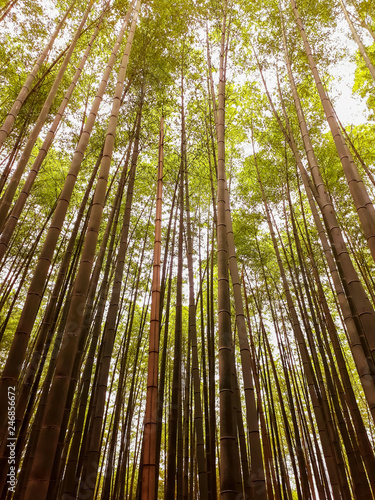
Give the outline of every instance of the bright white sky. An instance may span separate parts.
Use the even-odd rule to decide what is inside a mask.
[[[368,118],[368,112],[365,100],[359,96],[351,94],[354,82],[355,63],[347,60],[336,65],[335,69],[332,72],[333,76],[337,79],[338,96],[335,101],[335,109],[341,122],[345,125],[357,125],[366,122]],[[332,94],[331,94],[332,97],[337,97]]]
[[[368,112],[366,104],[366,100],[357,95],[352,95],[352,90],[354,82],[354,77],[356,66],[354,60],[354,56],[358,49],[357,44],[347,35],[350,31],[346,21],[342,20],[340,30],[335,33],[338,42],[341,46],[346,47],[350,55],[349,57],[337,64],[331,69],[331,73],[334,77],[337,83],[336,87],[337,91],[335,96],[332,89],[330,95],[335,99],[335,109],[341,122],[345,125],[356,125],[368,121]],[[373,41],[363,29],[359,35],[365,45],[371,45]]]

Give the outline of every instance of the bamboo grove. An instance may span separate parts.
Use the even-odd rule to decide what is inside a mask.
[[[375,12],[373,3],[362,0],[314,2],[290,0],[199,2],[155,0],[39,0],[6,0],[0,3],[0,165],[0,423],[0,499],[174,499],[375,500],[375,210]],[[355,99],[361,115],[340,106],[340,77],[351,83],[347,105]]]

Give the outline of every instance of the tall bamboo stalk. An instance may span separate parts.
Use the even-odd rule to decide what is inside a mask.
[[[160,322],[160,276],[162,205],[163,167],[164,119],[162,115],[160,123],[157,192],[155,226],[155,234],[152,297],[151,308],[148,371],[147,391],[144,428],[143,448],[142,457],[143,461],[142,468],[142,483],[141,498],[144,500],[150,500],[155,498],[157,480],[156,473],[156,446],[157,412],[158,374],[159,340]]]
[[[79,338],[77,337],[82,321],[82,310],[88,290],[90,272],[92,267],[99,227],[102,215],[105,195],[114,142],[116,128],[125,75],[136,24],[140,1],[138,0],[121,65],[112,108],[98,181],[95,192],[88,230],[85,239],[81,260],[74,287],[72,304],[69,310],[67,323],[54,377],[48,397],[42,428],[36,450],[36,455],[31,472],[25,500],[29,500],[37,493],[40,499],[44,499],[47,493],[52,464],[50,458],[55,453],[66,398]]]
[[[217,126],[218,146],[218,160],[217,165],[218,169],[217,182],[217,245],[218,267],[218,324],[219,346],[219,382],[220,404],[220,481],[221,499],[226,500],[237,498],[236,479],[236,471],[232,470],[238,463],[238,446],[236,440],[236,423],[234,413],[234,396],[232,384],[232,366],[233,360],[229,285],[228,266],[228,260],[225,192],[226,188],[225,155],[225,74],[224,64],[225,52],[226,2],[222,25],[218,103],[218,122]]]

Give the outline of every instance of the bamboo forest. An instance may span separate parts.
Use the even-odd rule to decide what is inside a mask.
[[[0,500],[156,500],[322,500],[375,500],[375,14],[375,1],[361,0],[0,0]]]

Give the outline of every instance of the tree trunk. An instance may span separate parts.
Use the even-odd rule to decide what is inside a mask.
[[[159,147],[157,193],[155,228],[154,259],[152,286],[152,296],[150,326],[147,392],[144,427],[143,448],[142,456],[143,460],[142,469],[142,487],[141,496],[142,500],[149,500],[154,499],[157,488],[156,463],[157,400],[158,386],[158,366],[159,344],[160,318],[160,279],[161,237],[162,196],[163,160],[164,124],[164,120],[162,116],[160,124]]]
[[[228,266],[228,248],[227,237],[225,192],[226,186],[225,157],[225,133],[224,129],[225,113],[225,81],[224,58],[226,14],[224,14],[222,29],[220,61],[220,75],[218,99],[218,155],[217,202],[217,215],[218,219],[217,232],[218,280],[218,324],[219,346],[220,425],[220,479],[221,499],[229,500],[237,498],[236,479],[235,481],[237,471],[232,470],[238,465],[238,446],[236,442],[236,425],[234,413],[234,397],[232,383],[232,364],[233,360],[229,285]]]
[[[122,40],[131,12],[130,7],[110,57],[83,131],[81,135],[63,188],[60,195],[55,212],[42,249],[39,258],[28,292],[27,296],[0,382],[0,427],[3,428],[7,417],[5,410],[6,406],[8,386],[16,385],[22,364],[24,360],[29,339],[38,311],[43,294],[48,272],[58,238],[60,234],[74,187],[96,118],[98,110]]]

